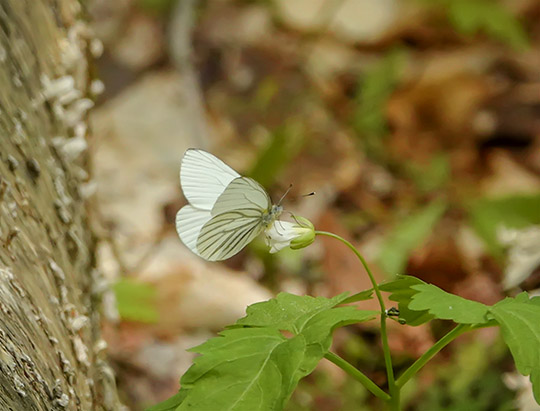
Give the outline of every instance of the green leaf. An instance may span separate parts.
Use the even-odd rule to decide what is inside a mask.
[[[540,310],[540,305],[535,298],[525,301],[521,293],[516,299],[506,299],[498,303],[491,307],[490,312],[498,323],[500,324],[503,338],[510,350],[515,361],[517,370],[523,375],[529,375],[532,383],[535,400],[540,404]]]
[[[351,306],[343,307],[335,307],[347,300],[347,292],[329,299],[322,297],[299,296],[281,292],[275,299],[251,305],[247,310],[247,316],[239,320],[233,327],[241,326],[260,327],[271,327],[284,331],[288,331],[296,335],[303,335],[306,341],[308,353],[304,366],[308,369],[314,367],[317,363],[326,353],[330,347],[332,331],[337,327],[370,320],[377,315],[378,311],[359,310]]]
[[[270,186],[299,151],[303,143],[304,126],[300,123],[292,121],[279,128],[273,133],[267,146],[260,151],[256,160],[248,176],[254,179],[264,186]]]
[[[121,318],[127,320],[149,323],[155,323],[158,319],[158,313],[156,307],[156,290],[150,285],[138,282],[128,279],[120,279],[113,287],[116,297],[118,310]]]
[[[172,411],[176,410],[183,400],[184,396],[183,394],[178,393],[166,400],[147,409],[146,411]]]
[[[347,298],[340,303],[343,304],[348,304],[361,301],[365,301],[373,298],[373,289],[369,289],[355,294]]]
[[[472,202],[469,208],[469,217],[473,228],[479,236],[483,239],[491,254],[498,258],[503,258],[503,250],[497,238],[497,230],[503,226],[507,228],[523,228],[533,224],[540,224],[540,194],[534,195],[524,195],[496,198],[485,198]]]
[[[391,292],[390,300],[399,302],[400,318],[404,320],[409,325],[416,326],[424,323],[434,318],[441,319],[452,320],[457,323],[470,324],[485,324],[491,320],[487,317],[489,307],[477,302],[465,299],[456,295],[448,293],[437,287],[431,284],[426,283],[416,277],[399,275],[397,280],[379,285],[382,292]]]
[[[412,296],[419,292],[411,287],[413,286],[426,283],[416,277],[403,275],[398,275],[396,280],[379,285],[380,290],[382,291],[391,293],[389,300],[398,302],[398,308],[400,313],[399,318],[407,324],[411,326],[417,326],[427,322],[434,318],[427,310],[421,311],[413,311],[409,309],[409,305],[412,300]]]
[[[424,192],[430,192],[443,186],[450,180],[450,163],[447,155],[441,152],[440,154],[433,156],[430,162],[427,166],[423,166],[410,162],[405,164],[406,170],[408,174],[414,181],[420,190]]]
[[[337,306],[348,300],[346,293],[330,299],[321,297],[298,296],[282,293],[274,299],[249,306],[246,316],[220,334],[220,335],[191,350],[201,354],[181,379],[181,389],[176,398],[161,404],[165,407],[178,404],[176,410],[210,410],[219,409],[252,411],[259,410],[281,410],[297,385],[299,380],[309,374],[329,350],[333,330],[337,327],[374,318],[377,312],[359,310],[351,306]],[[283,334],[285,330],[293,335],[289,339]],[[368,292],[362,294],[362,298],[370,297]]]
[[[471,35],[475,34],[479,31],[483,31],[487,34],[496,39],[504,42],[516,49],[521,50],[527,47],[529,43],[527,36],[521,24],[511,13],[496,2],[491,0],[452,0],[447,2],[449,19],[456,29],[464,34]]]
[[[376,157],[383,155],[383,138],[387,132],[386,105],[389,98],[393,92],[399,81],[400,74],[405,61],[406,53],[401,49],[394,49],[365,73],[360,86],[357,99],[358,103],[354,114],[353,125],[357,133],[361,136],[366,152],[370,155]]]
[[[451,320],[457,323],[470,324],[483,324],[489,322],[489,318],[487,318],[489,307],[478,302],[465,299],[456,295],[448,293],[437,287],[431,284],[421,284],[410,287],[418,292],[412,296],[412,300],[409,305],[410,309],[416,311],[427,311],[436,318],[440,319]]]
[[[211,339],[192,350],[203,355],[196,358],[193,365],[181,379],[182,388],[180,392],[186,397],[177,410],[277,410],[282,409],[300,379],[306,374],[299,368],[304,359],[305,341],[302,335],[287,339],[277,329],[267,328],[239,328],[222,331],[219,337]]]
[[[446,203],[442,200],[435,200],[427,206],[401,221],[383,241],[378,258],[378,262],[381,268],[387,273],[392,275],[401,273],[404,270],[409,257],[412,252],[417,247],[427,238],[433,227],[443,215],[447,207]]]

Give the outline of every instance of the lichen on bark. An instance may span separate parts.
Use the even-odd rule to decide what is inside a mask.
[[[85,186],[88,182],[85,134],[86,127],[85,112],[93,103],[86,97],[89,83],[87,53],[92,36],[81,17],[82,9],[77,0],[1,0],[0,5],[0,410],[115,410],[120,408],[112,375],[104,357],[105,343],[100,339],[99,292],[95,284],[97,276],[94,265],[94,238],[89,227],[85,202]]]

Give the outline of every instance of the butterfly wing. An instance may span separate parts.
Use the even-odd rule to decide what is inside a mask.
[[[271,206],[271,200],[262,186],[255,181],[247,177],[239,177],[231,182],[224,192],[220,195],[211,211],[212,218],[205,223],[201,229],[197,242],[197,250],[200,256],[210,261],[217,261],[229,258],[236,254],[264,230],[263,216],[268,212]]]
[[[203,258],[209,261],[220,261],[232,257],[240,251],[259,234],[264,228],[261,218],[261,213],[253,210],[240,210],[226,212],[212,217],[202,228],[198,237],[197,244],[197,253]]]
[[[211,211],[198,209],[190,205],[187,205],[180,209],[176,216],[176,228],[179,236],[183,243],[193,252],[198,255],[200,255],[197,249],[197,243],[202,227],[212,218]]]
[[[182,188],[184,195],[191,205],[202,210],[211,210],[219,196],[221,195],[232,181],[240,176],[238,173],[213,155],[205,151],[196,149],[188,149],[183,157],[180,172],[180,179]]]
[[[262,186],[254,180],[248,177],[240,177],[233,180],[222,193],[216,201],[211,211],[213,216],[226,212],[240,210],[255,210],[261,213],[268,212],[272,205],[270,197]]]

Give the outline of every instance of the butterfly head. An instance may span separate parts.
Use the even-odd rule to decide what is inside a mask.
[[[265,225],[269,225],[275,221],[281,214],[283,210],[282,206],[278,204],[278,205],[274,204],[270,209],[268,212],[263,215],[263,221]]]

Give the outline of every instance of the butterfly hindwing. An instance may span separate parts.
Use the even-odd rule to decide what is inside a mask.
[[[197,241],[202,228],[212,217],[210,211],[198,209],[190,205],[187,205],[180,209],[176,216],[176,228],[179,236],[183,243],[192,251],[199,256],[197,249]]]
[[[232,257],[241,250],[258,235],[259,235],[264,228],[262,221],[262,215],[258,210],[249,209],[247,210],[238,210],[222,213],[211,218],[201,229],[197,242],[197,253],[202,257],[209,261],[220,261]]]
[[[236,210],[257,210],[262,213],[270,210],[272,204],[270,198],[262,186],[254,180],[248,177],[240,177],[235,179],[230,183],[222,194],[218,198],[211,211],[213,216],[226,212]]]

